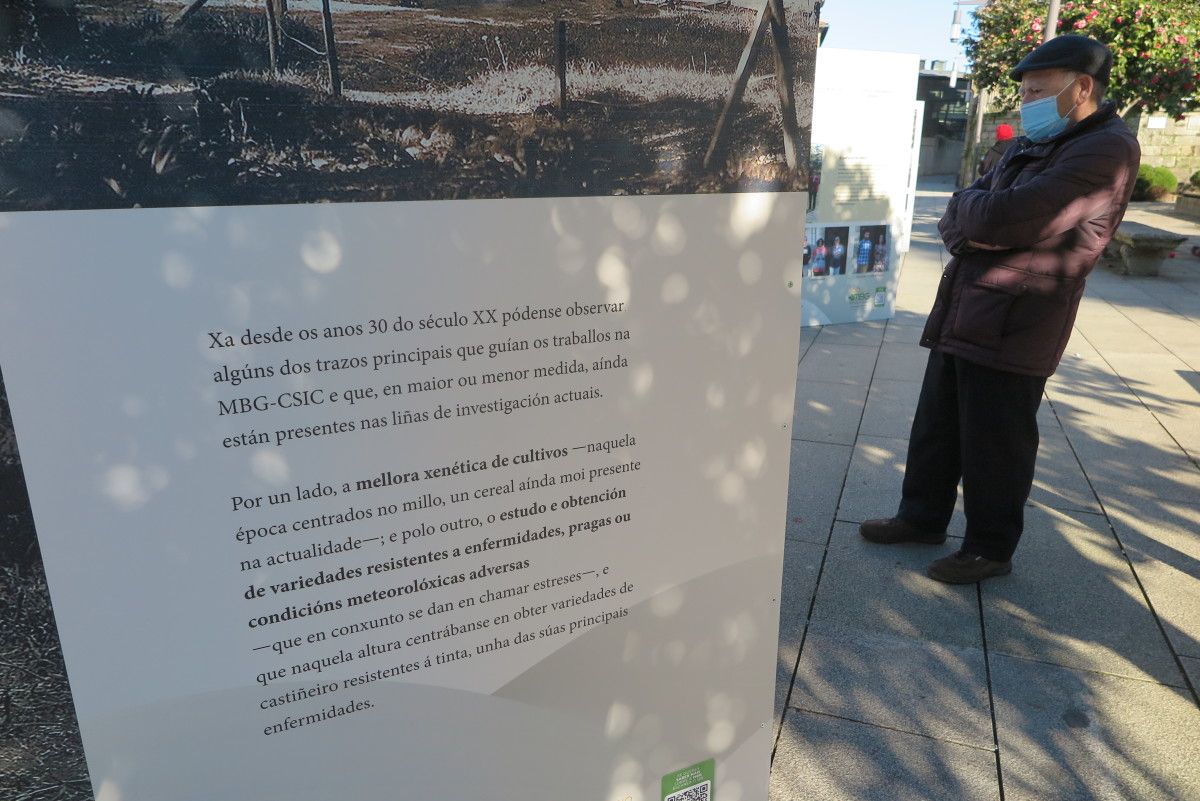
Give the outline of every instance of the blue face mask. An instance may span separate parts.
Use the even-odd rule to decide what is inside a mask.
[[[1065,131],[1070,121],[1070,113],[1074,111],[1078,104],[1071,109],[1066,116],[1058,116],[1057,98],[1074,84],[1074,79],[1054,96],[1040,99],[1023,104],[1020,109],[1021,122],[1027,137],[1034,142],[1044,142]]]

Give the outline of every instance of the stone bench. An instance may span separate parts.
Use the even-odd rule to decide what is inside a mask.
[[[1184,191],[1177,195],[1175,203],[1175,207],[1176,211],[1186,216],[1200,219],[1200,192]]]
[[[1106,255],[1110,258],[1116,271],[1124,275],[1141,276],[1157,276],[1163,262],[1169,254],[1186,241],[1187,237],[1147,225],[1134,222],[1122,222],[1113,237],[1106,251]]]

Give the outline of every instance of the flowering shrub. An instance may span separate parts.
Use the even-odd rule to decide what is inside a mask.
[[[1200,3],[1182,0],[1066,0],[1061,6],[1058,33],[1085,35],[1107,44],[1115,55],[1108,93],[1123,115],[1136,110],[1161,111],[1176,117],[1200,108],[1200,70]],[[1008,78],[1008,71],[1043,40],[1047,4],[1042,0],[994,0],[974,13],[978,30],[965,38],[965,46],[977,84],[997,91],[1000,104],[1009,109],[1018,105],[1016,84]]]

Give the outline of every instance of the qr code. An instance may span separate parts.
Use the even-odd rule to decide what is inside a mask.
[[[665,801],[711,801],[711,789],[712,785],[711,781],[705,781],[704,783],[672,794],[666,797]]]

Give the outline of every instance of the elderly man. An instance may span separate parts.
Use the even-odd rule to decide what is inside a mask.
[[[1047,378],[1055,371],[1068,342],[1086,279],[1121,220],[1132,192],[1140,159],[1139,144],[1104,96],[1113,56],[1102,43],[1080,36],[1061,36],[1041,45],[1018,64],[1010,76],[1020,82],[1024,134],[989,173],[952,197],[938,228],[951,255],[920,343],[931,350],[912,429],[901,500],[896,518],[863,522],[861,536],[876,543],[944,543],[961,478],[967,524],[961,549],[930,564],[927,575],[941,582],[965,584],[1008,573],[1024,524],[1024,508],[1032,486],[1039,438],[1036,414]]]

